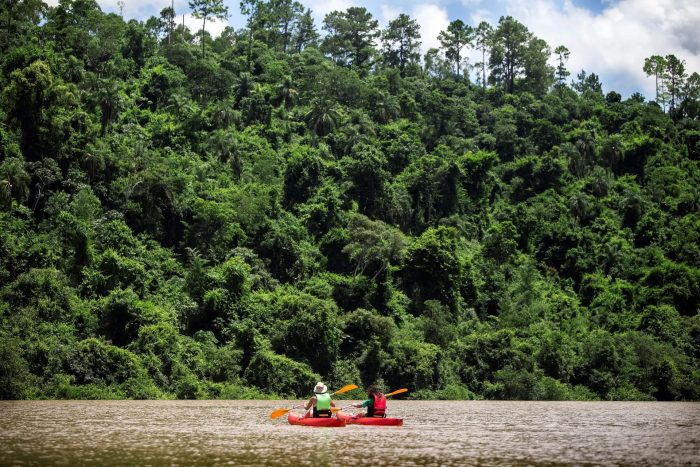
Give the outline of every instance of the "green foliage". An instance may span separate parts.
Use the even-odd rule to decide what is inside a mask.
[[[0,389],[0,399],[21,399],[25,396],[25,392],[30,386],[30,375],[28,365],[22,355],[21,342],[19,339],[11,337],[4,333],[0,335]]]
[[[229,15],[221,0],[192,0],[189,6],[202,23],[198,32],[176,24],[170,7],[144,22],[103,13],[94,1],[24,2],[0,10],[0,317],[0,398],[253,398],[305,396],[319,379],[337,388],[349,383],[409,388],[412,397],[445,399],[700,400],[700,123],[700,78],[679,56],[653,54],[640,66],[655,83],[655,102],[605,89],[597,74],[582,71],[568,84],[570,51],[563,44],[554,48],[556,71],[549,63],[551,47],[511,16],[474,25],[456,17],[439,35],[441,46],[418,58],[421,34],[417,21],[402,13],[383,30],[364,7],[328,12],[321,41],[312,12],[296,1],[247,0],[240,3],[246,26],[211,38],[206,22]],[[465,63],[474,54],[481,63]]]
[[[268,350],[261,350],[254,355],[243,376],[248,383],[267,391],[281,395],[302,397],[309,392],[321,377],[312,371],[308,366]]]

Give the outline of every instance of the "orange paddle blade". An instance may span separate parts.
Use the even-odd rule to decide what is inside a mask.
[[[347,406],[343,407],[332,407],[331,410],[334,413],[345,410],[346,409],[354,407],[352,406]]]
[[[408,389],[406,388],[402,388],[385,395],[387,397],[402,393],[408,392]]]
[[[271,419],[276,419],[289,412],[292,409],[278,409],[274,411],[273,411],[270,416]]]
[[[351,385],[347,385],[338,390],[333,393],[333,395],[337,394],[341,394],[358,388],[358,386],[354,384],[349,384]]]

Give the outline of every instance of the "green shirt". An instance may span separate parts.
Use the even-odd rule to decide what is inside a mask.
[[[373,398],[371,398],[364,401],[361,406],[363,408],[371,406],[373,406],[374,401]]]
[[[315,406],[318,411],[325,410],[331,410],[331,396],[325,393],[323,394],[315,394],[316,400]]]

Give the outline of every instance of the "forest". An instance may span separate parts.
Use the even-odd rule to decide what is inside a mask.
[[[221,0],[191,0],[187,12],[167,7],[143,22],[102,11],[95,0],[60,0],[55,7],[38,0],[0,1],[0,399],[278,398],[308,396],[317,380],[336,388],[352,383],[392,389],[407,387],[414,399],[650,400],[699,400],[700,388],[700,76],[675,55],[652,50],[640,67],[655,84],[655,95],[607,93],[595,72],[567,69],[570,52],[564,45],[546,43],[513,17],[472,25],[456,19],[439,36],[441,46],[422,54],[418,21],[402,13],[383,29],[364,7],[331,12],[317,25],[310,10],[294,0],[243,0],[244,27],[211,37],[205,24],[232,14]],[[202,20],[202,29],[190,30],[178,20],[184,12]]]

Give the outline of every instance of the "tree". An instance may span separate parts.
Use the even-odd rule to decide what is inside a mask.
[[[301,15],[296,23],[293,38],[295,44],[295,48],[298,53],[300,53],[307,47],[312,46],[317,44],[319,37],[310,9],[306,9],[306,11]]]
[[[306,115],[306,120],[314,137],[323,136],[327,134],[335,128],[341,122],[342,114],[338,105],[330,99],[325,99],[317,98],[312,101],[310,110]]]
[[[670,112],[673,113],[676,109],[676,105],[682,92],[685,80],[687,76],[685,72],[685,61],[679,59],[671,54],[665,57],[665,70],[668,82],[668,91],[670,94]]]
[[[8,117],[16,119],[21,130],[21,148],[26,159],[31,161],[40,158],[42,146],[42,127],[46,122],[47,109],[52,103],[54,96],[52,90],[55,78],[48,63],[38,60],[21,69],[16,69],[10,74],[10,78],[4,90],[4,96]]]
[[[206,22],[208,18],[213,18],[222,20],[226,20],[228,17],[228,7],[224,5],[224,0],[189,0],[189,6],[193,13],[194,18],[203,19],[202,36],[202,58],[205,54],[205,43],[204,38]]]
[[[0,24],[4,25],[0,29],[0,53],[4,54],[12,44],[21,44],[24,39],[42,20],[46,18],[46,4],[40,0],[24,0],[18,1],[4,2],[0,3]]]
[[[474,34],[474,30],[471,26],[467,25],[462,21],[458,19],[451,22],[448,26],[446,31],[441,31],[438,37],[442,47],[445,51],[445,56],[452,64],[454,69],[456,69],[456,75],[459,79],[462,62],[464,59],[463,49],[472,45]]]
[[[247,16],[248,42],[247,58],[248,66],[250,67],[252,59],[253,40],[257,29],[264,27],[264,23],[261,25],[261,16],[264,11],[265,5],[261,0],[241,0],[240,5],[240,9],[242,14]]]
[[[10,208],[12,204],[13,199],[21,203],[25,202],[29,195],[29,190],[30,176],[26,170],[24,161],[17,158],[9,158],[4,160],[0,164],[0,201],[4,208]]]
[[[481,85],[485,88],[487,83],[486,78],[486,65],[485,56],[491,40],[491,36],[493,32],[493,27],[488,23],[484,21],[480,22],[475,31],[475,47],[482,52],[482,60],[480,64],[482,73],[481,80]]]
[[[416,64],[420,58],[419,49],[421,42],[420,27],[416,20],[412,19],[407,15],[402,13],[394,20],[390,21],[388,26],[382,33],[383,53],[385,63],[391,67],[398,67],[403,76],[407,66]]]
[[[680,107],[681,113],[685,118],[696,119],[700,116],[700,74],[694,72],[687,78],[683,92],[683,98]]]
[[[322,44],[322,49],[331,56],[337,64],[351,67],[357,70],[362,74],[366,72],[376,51],[374,41],[381,34],[378,30],[378,21],[374,20],[370,12],[365,7],[352,7],[343,12],[334,11],[326,15],[323,28],[328,33]]]
[[[297,1],[287,0],[275,0],[271,2],[270,8],[273,12],[273,21],[279,32],[281,44],[281,49],[283,53],[287,53],[290,43],[291,45],[294,26],[304,11],[303,5]]]
[[[570,72],[566,69],[565,65],[570,55],[570,52],[565,46],[561,45],[554,50],[554,53],[557,57],[558,64],[556,69],[557,83],[558,86],[565,86],[565,82],[566,78],[570,75]]]
[[[161,20],[164,24],[168,31],[168,45],[172,44],[172,36],[175,24],[175,19],[176,15],[175,11],[173,7],[166,7],[161,10],[160,15]]]
[[[643,70],[648,76],[654,75],[655,79],[655,85],[656,99],[657,103],[662,103],[663,106],[662,98],[664,91],[664,79],[666,67],[666,61],[662,56],[656,55],[652,55],[651,57],[645,58]]]
[[[577,74],[577,82],[572,83],[572,87],[582,95],[587,94],[599,95],[602,99],[602,85],[600,82],[599,77],[595,73],[587,74],[585,70],[581,70],[581,72]]]
[[[524,77],[521,84],[521,88],[537,96],[544,96],[554,81],[554,69],[547,63],[551,53],[551,49],[545,41],[536,37],[531,37],[525,50],[523,70]]]
[[[457,254],[457,233],[454,229],[441,226],[435,229],[431,228],[427,230],[409,246],[404,257],[402,272],[403,285],[408,295],[414,299],[414,306],[420,308],[426,300],[436,300],[448,306],[453,313],[457,311],[460,302],[459,293],[459,288],[462,283],[464,270]]]
[[[500,18],[498,26],[492,35],[490,61],[491,75],[490,79],[496,84],[501,84],[507,93],[514,93],[516,77],[524,71],[526,50],[528,42],[532,36],[526,27],[510,16]]]
[[[348,231],[351,239],[343,250],[355,264],[354,275],[371,274],[373,281],[382,275],[392,265],[400,262],[406,243],[405,237],[399,230],[379,221],[373,221],[361,214],[355,214],[350,217]]]

